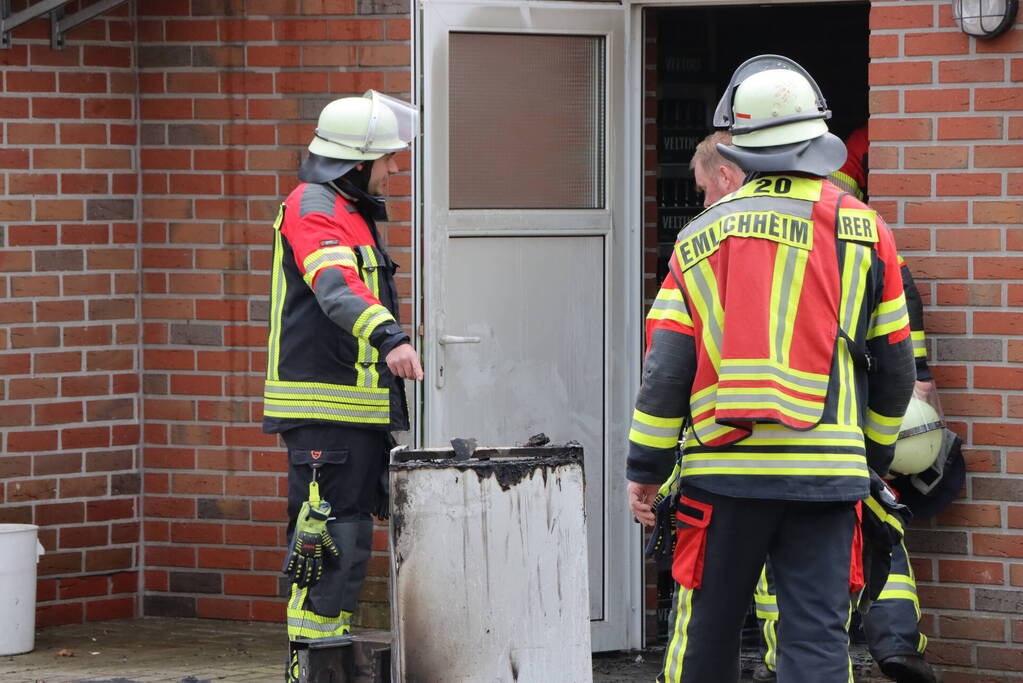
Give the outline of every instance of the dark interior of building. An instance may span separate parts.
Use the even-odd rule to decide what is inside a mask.
[[[819,85],[834,116],[828,123],[831,132],[843,138],[868,120],[868,29],[869,2],[837,3],[813,3],[648,9],[647,26],[656,36],[657,62],[657,121],[658,283],[667,272],[667,259],[678,232],[691,217],[702,210],[702,198],[696,191],[688,164],[697,143],[710,132],[713,111],[735,68],[750,57],[767,52],[791,57],[809,71]]]
[[[820,3],[667,8],[647,9],[647,27],[656,36],[657,64],[656,91],[657,150],[658,284],[667,273],[667,261],[679,230],[702,209],[703,198],[696,190],[689,162],[697,143],[712,131],[712,113],[735,68],[752,56],[768,53],[788,56],[807,69],[819,85],[833,114],[828,129],[843,139],[868,119],[869,2],[837,3]],[[668,570],[658,577],[658,639],[666,638],[673,581]],[[751,611],[744,634],[744,647],[757,649],[756,625]]]

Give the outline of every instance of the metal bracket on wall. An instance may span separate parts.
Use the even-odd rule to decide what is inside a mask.
[[[11,45],[11,32],[22,25],[45,14],[50,13],[51,29],[51,47],[56,50],[64,48],[65,42],[64,37],[66,32],[105,12],[127,1],[128,0],[100,0],[70,15],[64,15],[64,6],[71,0],[41,0],[12,15],[10,7],[10,0],[0,0],[0,49],[9,49]]]

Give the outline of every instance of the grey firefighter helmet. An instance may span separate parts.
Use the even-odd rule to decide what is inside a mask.
[[[825,122],[832,116],[820,88],[807,71],[794,61],[783,56],[766,54],[754,57],[746,61],[736,69],[716,108],[713,123],[716,128],[727,128],[732,135],[732,145],[717,144],[717,148],[723,156],[747,171],[770,172],[794,171],[826,176],[844,165],[847,153],[844,143],[829,131]]]
[[[339,178],[360,163],[376,160],[388,154],[406,149],[419,132],[419,111],[414,105],[369,89],[362,97],[348,97],[335,100],[327,104],[320,113],[314,135],[308,147],[309,154],[299,167],[298,176],[304,182],[324,183]]]

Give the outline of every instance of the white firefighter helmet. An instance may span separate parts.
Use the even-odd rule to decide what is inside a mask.
[[[796,62],[780,55],[761,55],[748,60],[737,68],[715,110],[714,125],[719,128],[727,127],[732,134],[732,146],[717,145],[722,154],[748,171],[800,171],[825,176],[841,167],[847,155],[844,143],[828,131],[825,121],[832,116],[821,91],[811,76]]]
[[[306,182],[325,182],[341,176],[360,162],[378,159],[384,155],[406,149],[419,132],[419,112],[413,105],[370,89],[361,97],[340,98],[327,104],[320,113],[314,136],[308,147],[310,154],[299,169],[299,178]]]
[[[895,449],[895,455],[890,467],[893,473],[908,475],[920,473],[931,467],[942,450],[943,423],[935,408],[925,401],[915,396],[911,400],[903,419]]]

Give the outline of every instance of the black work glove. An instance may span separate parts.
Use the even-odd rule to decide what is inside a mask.
[[[316,584],[322,576],[324,559],[337,560],[340,554],[326,526],[331,512],[331,505],[325,501],[320,501],[314,505],[307,501],[303,503],[297,518],[293,539],[285,564],[284,573],[289,575],[291,582],[302,588]]]

